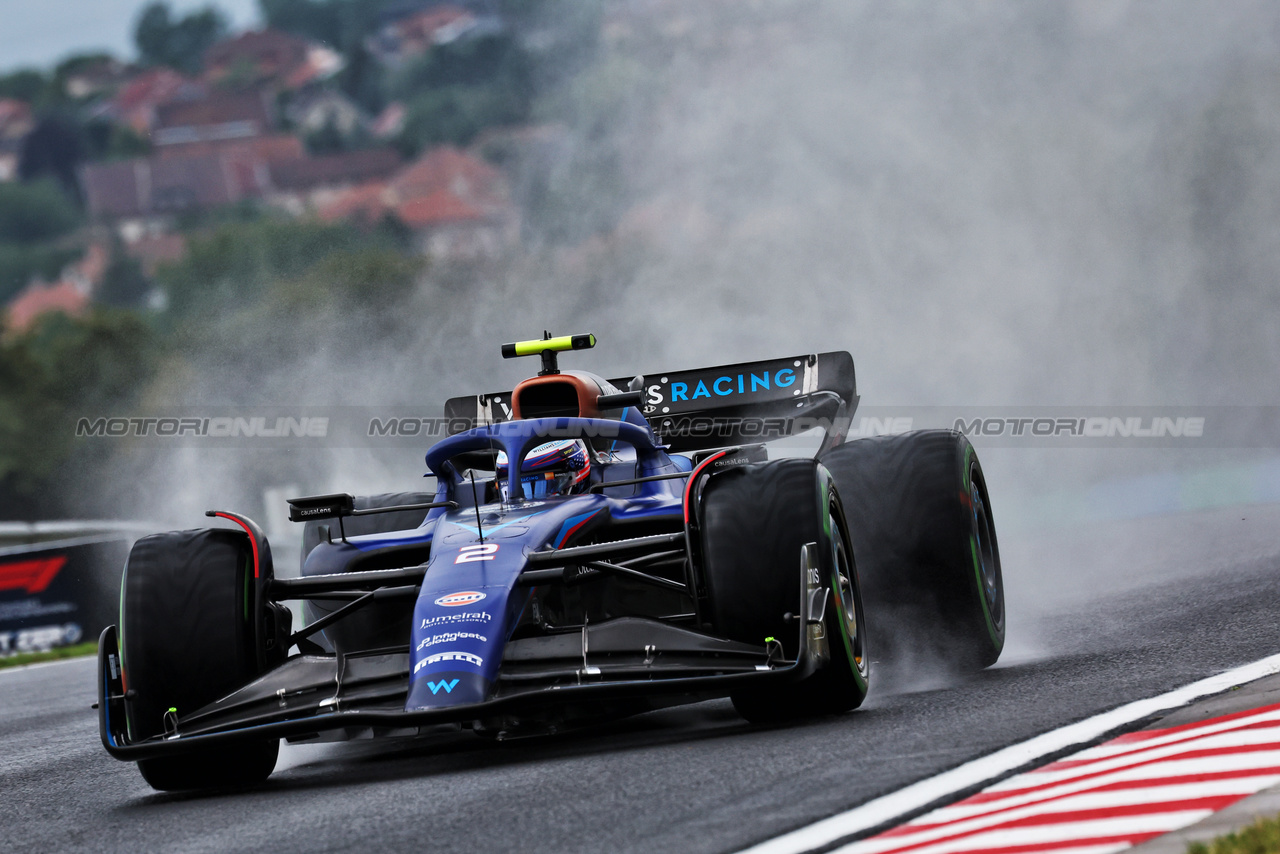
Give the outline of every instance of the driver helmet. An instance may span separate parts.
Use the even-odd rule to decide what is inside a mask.
[[[575,439],[548,442],[537,446],[528,453],[521,468],[520,485],[524,498],[532,500],[550,496],[571,494],[580,491],[589,478],[591,468],[589,454],[584,442]],[[508,460],[505,453],[500,451],[496,463],[496,478],[504,501],[508,499]]]

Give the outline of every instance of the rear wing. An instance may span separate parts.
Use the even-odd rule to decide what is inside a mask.
[[[690,451],[770,441],[818,428],[824,432],[823,450],[843,442],[858,400],[853,359],[849,353],[841,351],[705,368],[642,375],[642,413],[660,441],[674,451]],[[511,419],[511,391],[448,399],[444,412],[452,433]],[[617,388],[627,388],[633,381],[630,377],[608,381]]]

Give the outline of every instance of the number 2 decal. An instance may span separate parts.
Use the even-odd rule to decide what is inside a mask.
[[[463,547],[455,560],[455,564],[494,560],[499,547],[498,543],[486,543],[466,546]]]

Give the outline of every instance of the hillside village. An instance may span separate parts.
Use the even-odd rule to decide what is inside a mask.
[[[215,5],[176,11],[163,0],[152,0],[132,20],[134,55],[76,54],[47,67],[0,71],[0,517],[109,516],[126,501],[149,503],[174,460],[129,446],[76,439],[74,426],[82,416],[212,401],[295,400],[349,404],[388,400],[433,400],[446,391],[438,362],[465,336],[492,343],[492,324],[552,311],[563,298],[580,308],[607,307],[655,253],[686,253],[777,222],[701,205],[653,141],[684,121],[672,93],[691,86],[689,56],[713,69],[759,61],[792,27],[786,8],[734,0],[600,0],[258,0],[259,24],[233,32]],[[241,486],[249,491],[307,461],[301,456],[246,463]]]
[[[307,34],[317,28],[293,13],[337,8],[340,2],[263,2],[267,28],[234,34],[221,29],[195,62],[185,53],[178,68],[154,58],[129,64],[107,55],[73,56],[40,82],[33,71],[0,76],[0,182],[55,183],[69,204],[54,204],[71,227],[47,230],[6,256],[0,232],[0,293],[8,334],[23,331],[49,310],[76,315],[96,300],[156,309],[165,307],[165,290],[155,287],[157,272],[185,257],[189,244],[232,210],[238,216],[288,217],[361,228],[394,227],[409,249],[435,264],[476,264],[514,250],[522,238],[522,209],[493,151],[512,163],[525,153],[553,150],[566,130],[554,122],[536,123],[530,115],[532,53],[522,46],[581,35],[549,32],[537,16],[503,15],[502,4],[480,0],[413,0],[368,4],[377,13],[328,43]],[[145,55],[145,16],[166,19],[174,39],[200,15],[176,20],[163,4],[153,4],[138,21],[137,41]],[[114,272],[132,280],[103,290],[104,279]]]

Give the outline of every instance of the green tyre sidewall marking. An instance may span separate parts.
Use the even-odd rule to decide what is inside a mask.
[[[868,676],[857,663],[851,639],[847,630],[848,620],[842,597],[839,592],[839,568],[832,559],[830,575],[840,631],[848,665],[859,687],[865,696],[868,690]],[[833,555],[833,538],[840,535],[838,528],[832,529],[831,498],[833,490],[830,471],[820,463],[817,467],[818,476],[816,480],[819,494],[824,533],[827,538],[827,555]],[[851,572],[855,576],[849,579],[851,584],[856,585],[856,568],[851,564]],[[846,552],[852,562],[852,553],[845,542]],[[857,629],[860,633],[863,627],[861,622],[856,622]],[[867,660],[864,653],[864,666]]]
[[[992,618],[990,608],[986,600],[985,587],[978,550],[976,535],[971,529],[969,537],[973,567],[974,567],[977,594],[982,610],[985,626],[994,646],[998,649],[1003,646],[1003,639]],[[962,465],[962,484],[966,496],[970,496],[972,487],[971,476],[971,467],[974,457],[974,449],[966,439]]]
[[[855,680],[864,694],[868,691],[868,674],[862,669],[869,665],[864,651],[862,667],[858,665],[850,636],[847,630],[848,621],[842,596],[838,592],[834,597],[836,602],[837,614],[840,623],[842,640],[846,655],[847,661]],[[838,567],[832,567],[832,579],[833,589],[839,591],[839,577]],[[859,632],[863,631],[863,621],[857,621],[856,625]],[[850,579],[850,584],[857,585],[856,577]],[[856,573],[856,568],[851,565],[850,569],[851,573]]]

